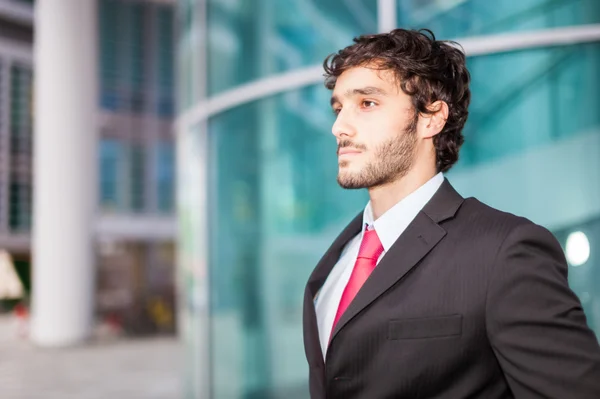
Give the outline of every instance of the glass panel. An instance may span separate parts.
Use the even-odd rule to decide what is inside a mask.
[[[356,35],[370,33],[377,31],[376,12],[376,1],[366,0],[345,1],[341,7],[339,0],[296,0],[282,1],[276,0],[232,1],[208,0],[208,53],[209,93],[215,93],[255,79],[313,64],[321,64],[328,54],[347,45]]]
[[[174,112],[174,101],[173,97],[174,87],[174,32],[173,21],[174,17],[172,8],[162,7],[157,7],[157,24],[158,28],[157,59],[156,61],[158,69],[158,103],[156,112],[162,117],[172,117]]]
[[[600,2],[593,0],[500,0],[494,1],[480,0],[398,0],[398,26],[405,28],[427,28],[432,30],[437,37],[447,39],[486,34],[503,33],[513,31],[526,31],[546,28],[595,23],[600,22]]]
[[[99,167],[100,173],[100,202],[102,207],[106,210],[122,210],[124,205],[123,191],[118,189],[122,183],[120,176],[120,172],[123,167],[124,156],[123,151],[123,144],[120,140],[114,139],[101,139],[99,144],[100,158],[100,163]]]
[[[148,68],[151,68],[147,54],[146,38],[148,37],[148,4],[134,3],[111,0],[100,0],[99,5],[100,75],[100,101],[102,108],[111,111],[131,111],[135,113],[140,113],[146,111],[146,103],[148,95]]]
[[[597,111],[600,107],[600,43],[584,44],[470,58],[468,62],[472,75],[472,89],[473,99],[465,132],[465,143],[461,151],[461,160],[447,176],[464,196],[474,196],[492,206],[530,219],[554,232],[566,250],[567,236],[573,232],[580,231],[586,233],[591,249],[589,259],[579,267],[571,266],[569,278],[571,285],[584,304],[590,325],[600,335],[600,274],[595,270],[600,268],[600,260],[594,253],[600,245],[599,221],[600,212],[600,115]]]
[[[101,0],[99,3],[99,20],[100,60],[100,103],[103,109],[113,111],[122,108],[122,100],[119,95],[121,63],[119,56],[119,44],[122,40],[123,35],[122,33],[123,25],[119,21],[120,3],[114,0]]]
[[[597,130],[600,125],[600,114],[596,111],[600,106],[600,80],[596,72],[600,66],[600,43],[550,48],[469,58],[468,63],[472,78],[472,101],[469,118],[465,130],[465,143],[461,151],[461,160],[456,169],[493,161],[527,151],[536,147],[552,144]]]
[[[172,142],[164,141],[159,141],[156,145],[156,186],[158,202],[158,210],[162,212],[169,212],[173,211],[174,187],[175,172],[174,167],[174,147]]]
[[[13,65],[10,69],[11,88],[10,93],[10,154],[9,211],[9,226],[11,230],[22,232],[29,231],[31,224],[32,188],[31,190],[32,148],[32,71],[28,67]]]
[[[144,111],[147,94],[145,91],[148,60],[146,56],[145,36],[149,33],[145,23],[147,18],[145,18],[147,7],[143,4],[131,4],[131,21],[130,25],[131,33],[131,40],[127,54],[129,54],[129,66],[131,91],[130,98],[131,110],[136,113],[140,113]]]
[[[270,397],[305,398],[307,370],[301,335],[302,303],[304,284],[319,258],[352,216],[362,209],[366,203],[365,191],[345,192],[336,184],[337,164],[335,139],[330,132],[333,116],[329,108],[329,92],[320,86],[315,86],[283,94],[236,108],[211,119],[209,125],[209,191],[212,195],[209,200],[209,223],[211,235],[210,272],[212,326],[213,391],[215,397]]]
[[[204,47],[206,40],[204,33],[205,22],[203,17],[206,3],[193,0],[178,0],[178,21],[177,25],[179,37],[177,52],[178,82],[178,100],[177,104],[182,111],[194,105],[204,97],[205,93],[204,82],[204,78],[206,71]]]
[[[144,211],[146,200],[145,190],[146,186],[146,178],[145,174],[146,170],[146,155],[144,145],[135,143],[131,145],[130,172],[131,170],[131,209],[135,211]]]
[[[31,210],[32,196],[31,184],[20,182],[17,178],[13,178],[13,182],[11,182],[9,192],[10,201],[9,224],[11,230],[17,232],[25,232],[30,230],[31,226]]]

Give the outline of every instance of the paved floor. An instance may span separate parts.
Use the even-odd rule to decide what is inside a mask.
[[[0,314],[0,398],[5,399],[171,399],[181,399],[180,386],[184,376],[181,370],[179,342],[173,338],[164,338],[133,340],[117,340],[98,342],[85,346],[66,349],[40,349],[32,346],[25,340],[17,338],[12,320]]]

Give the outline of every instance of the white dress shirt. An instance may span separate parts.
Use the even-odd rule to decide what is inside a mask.
[[[370,201],[363,212],[363,229],[359,234],[349,241],[342,252],[340,258],[329,274],[327,279],[317,295],[315,302],[315,306],[321,347],[324,358],[326,357],[326,352],[333,323],[342,294],[349,280],[355,263],[366,226],[373,226],[376,231],[384,249],[377,262],[378,264],[394,243],[437,191],[444,181],[443,173],[439,173],[422,186],[399,202],[374,221]]]

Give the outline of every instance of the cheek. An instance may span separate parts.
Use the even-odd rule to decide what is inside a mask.
[[[381,119],[373,121],[370,125],[368,129],[368,135],[365,135],[365,143],[369,149],[373,149],[378,147],[385,143],[398,138],[401,131],[397,125],[391,124],[389,120],[388,121]]]

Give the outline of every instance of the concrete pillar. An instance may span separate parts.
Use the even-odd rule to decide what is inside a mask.
[[[97,72],[97,19],[96,0],[36,0],[35,6],[34,79],[34,179],[33,250],[32,313],[31,338],[36,345],[52,347],[74,345],[83,341],[90,335],[93,323],[94,265],[92,228],[97,204]]]

